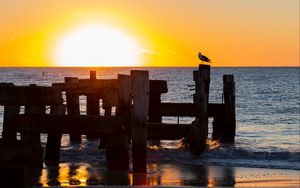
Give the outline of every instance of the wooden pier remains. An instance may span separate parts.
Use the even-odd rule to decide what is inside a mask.
[[[167,82],[163,80],[149,80],[149,71],[132,70],[130,75],[118,75],[117,79],[97,79],[95,71],[91,71],[89,79],[80,79],[76,77],[65,77],[65,83],[53,83],[50,87],[33,85],[27,86],[16,86],[12,83],[0,83],[0,105],[4,106],[3,128],[2,137],[0,141],[0,149],[1,155],[5,155],[5,148],[2,143],[10,144],[14,142],[28,146],[35,151],[35,156],[30,156],[32,160],[26,162],[26,166],[42,167],[43,161],[43,149],[40,142],[40,133],[48,134],[44,161],[59,161],[59,156],[62,134],[70,134],[70,141],[81,142],[81,135],[87,135],[87,139],[102,139],[106,150],[107,166],[109,170],[118,171],[129,171],[129,145],[132,144],[132,160],[134,173],[146,173],[147,155],[147,140],[174,140],[186,138],[190,151],[197,156],[206,149],[206,140],[208,136],[208,117],[214,117],[212,139],[225,143],[234,143],[236,125],[235,110],[235,88],[233,75],[224,75],[223,80],[224,87],[223,89],[224,103],[209,103],[210,65],[200,65],[198,70],[194,71],[193,76],[195,84],[195,93],[193,97],[193,103],[169,103],[161,101],[161,93],[168,93]],[[172,124],[162,122],[162,116],[186,116],[196,118],[189,124],[176,123]],[[80,96],[86,96],[86,115],[80,114]],[[17,141],[17,132],[21,135],[21,139]],[[24,106],[26,113],[19,113]],[[100,108],[104,109],[104,114],[100,114]],[[50,107],[50,113],[45,112]],[[0,162],[6,161],[0,158]]]

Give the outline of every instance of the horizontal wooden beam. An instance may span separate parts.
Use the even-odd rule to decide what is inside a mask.
[[[167,81],[163,80],[150,80],[149,83],[149,90],[150,94],[153,93],[167,93],[168,91],[167,85]]]
[[[222,104],[214,103],[209,103],[208,106],[208,116],[211,117],[215,117],[220,115],[218,114],[221,114],[225,112],[225,105],[221,103]]]
[[[61,99],[62,101],[61,93],[56,90],[55,88],[42,86],[9,86],[11,85],[6,86],[1,84],[0,87],[0,105],[14,105],[18,106],[25,105],[52,105],[61,104]]]
[[[164,139],[165,140],[177,140],[186,137],[189,132],[191,125],[192,124],[175,124],[157,123],[149,123],[148,121],[148,132],[147,139],[158,140]]]
[[[160,114],[160,115],[165,116],[189,116],[194,117],[195,115],[195,108],[193,103],[161,103],[159,109],[157,109]]]
[[[124,124],[130,120],[126,117],[118,117],[114,116],[106,117],[87,115],[74,116],[68,115],[50,115],[19,115],[9,120],[14,124],[14,129],[20,132],[30,132],[49,133],[53,132],[54,133],[64,133],[62,134],[71,133],[78,133],[85,134],[90,132],[101,135],[102,134],[107,134],[112,133],[116,131],[120,131],[125,130]]]
[[[65,91],[70,90],[74,93],[81,95],[85,95],[89,94],[100,93],[104,90],[117,90],[119,87],[119,81],[116,79],[94,79],[96,80],[90,79],[79,79],[78,83],[54,83],[52,84],[53,86],[58,88],[62,91]],[[167,82],[164,80],[150,80],[149,83],[149,88],[150,94],[153,93],[167,93],[168,91],[167,86]]]
[[[27,132],[50,133],[60,133],[64,134],[73,133],[78,133],[83,134],[92,133],[102,136],[100,135],[110,134],[114,132],[121,131],[127,131],[124,126],[130,122],[130,117],[125,117],[107,116],[105,117],[101,116],[83,115],[79,116],[63,115],[24,115],[22,114],[8,120],[14,125],[13,129],[19,132]],[[173,140],[180,139],[186,136],[190,130],[191,124],[176,124],[154,123],[148,123],[147,128],[148,134],[147,139],[158,139]]]
[[[98,79],[94,80],[88,79],[81,79],[77,82],[79,83],[54,83],[51,85],[58,88],[62,91],[65,91],[70,90],[74,93],[81,95],[91,94],[98,93],[103,90],[118,89],[119,86],[118,81],[117,79]]]
[[[196,109],[194,104],[192,103],[161,103],[159,109],[156,109],[158,114],[159,113],[162,116],[186,116],[195,117],[196,115]],[[214,117],[218,114],[224,112],[225,108],[224,104],[219,104],[212,103],[208,104],[208,116],[210,117]]]

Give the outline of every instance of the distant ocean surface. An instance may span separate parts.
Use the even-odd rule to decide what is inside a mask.
[[[237,119],[236,142],[234,146],[221,146],[215,143],[210,142],[208,150],[202,156],[193,156],[188,151],[179,146],[181,141],[162,141],[162,146],[158,148],[154,147],[149,147],[148,152],[148,161],[153,162],[166,163],[210,165],[241,167],[254,167],[267,168],[290,169],[300,170],[300,127],[299,123],[300,119],[300,88],[299,77],[300,73],[299,66],[295,68],[212,68],[211,73],[210,102],[217,103],[222,103],[222,76],[225,74],[232,74],[235,76],[236,88],[236,115]],[[82,78],[89,78],[89,70],[97,70],[97,78],[116,78],[118,74],[130,74],[131,69],[140,69],[149,71],[151,79],[158,79],[167,80],[168,84],[168,93],[162,95],[162,101],[173,102],[192,102],[193,89],[188,85],[193,85],[193,71],[198,68],[0,68],[0,82],[10,82],[16,85],[26,85],[31,84],[44,85],[48,86],[55,82],[63,82],[65,77],[70,76]],[[61,155],[62,162],[105,162],[105,151],[97,149],[98,142],[94,141],[88,143],[84,136],[82,144],[73,144],[69,143],[68,135],[64,135],[62,144]],[[2,132],[3,110],[3,106],[0,109],[0,133]],[[194,119],[181,117],[180,123],[189,123]],[[163,120],[165,122],[177,122],[177,118],[168,117]],[[85,103],[81,101],[81,112],[85,113]],[[42,135],[42,141],[45,145],[46,139],[46,135]],[[210,133],[212,119],[210,119]]]

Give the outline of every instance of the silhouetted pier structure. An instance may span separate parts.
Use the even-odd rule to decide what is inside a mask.
[[[168,92],[166,80],[149,80],[149,71],[132,70],[130,75],[118,75],[117,79],[96,79],[96,71],[90,71],[90,79],[79,79],[75,77],[65,77],[65,83],[53,83],[51,87],[31,85],[27,86],[15,86],[11,83],[0,83],[0,105],[4,106],[4,114],[2,138],[0,142],[1,156],[10,155],[7,148],[12,147],[18,148],[14,145],[22,145],[16,150],[17,155],[23,157],[26,148],[33,152],[27,155],[22,162],[27,166],[42,166],[44,160],[49,161],[59,161],[59,154],[62,134],[70,134],[70,140],[76,142],[80,141],[82,133],[89,138],[99,138],[105,141],[107,164],[109,170],[129,171],[129,152],[128,145],[132,143],[132,154],[133,172],[146,172],[147,147],[147,140],[174,140],[186,138],[190,151],[194,154],[199,154],[205,150],[208,133],[208,117],[214,117],[212,139],[218,140],[222,143],[234,143],[236,122],[235,115],[235,86],[233,75],[223,75],[223,88],[224,103],[214,104],[208,102],[210,83],[210,65],[200,65],[198,70],[193,72],[193,78],[195,82],[195,93],[193,97],[193,103],[167,103],[161,101],[161,94]],[[184,116],[195,117],[195,121],[188,124],[172,124],[162,123],[162,116]],[[86,115],[80,114],[79,96],[86,96]],[[40,133],[48,134],[47,142],[43,160],[43,150],[40,140]],[[20,114],[20,109],[24,105],[26,113]],[[21,136],[21,140],[17,142],[17,131]],[[100,103],[105,114],[100,113]],[[9,162],[14,164],[13,157]],[[6,160],[0,158],[0,163]],[[63,98],[67,99],[64,105]],[[50,109],[50,113],[45,112]]]

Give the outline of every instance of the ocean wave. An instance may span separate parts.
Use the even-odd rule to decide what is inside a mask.
[[[165,161],[184,164],[211,165],[225,166],[244,167],[268,168],[281,169],[285,169],[300,170],[300,152],[270,152],[272,151],[265,152],[261,152],[253,151],[245,149],[237,148],[233,146],[219,146],[212,149],[207,149],[202,155],[196,156],[190,154],[188,150],[184,148],[172,149],[163,148],[149,149],[148,154],[153,160],[157,160],[162,162]]]

